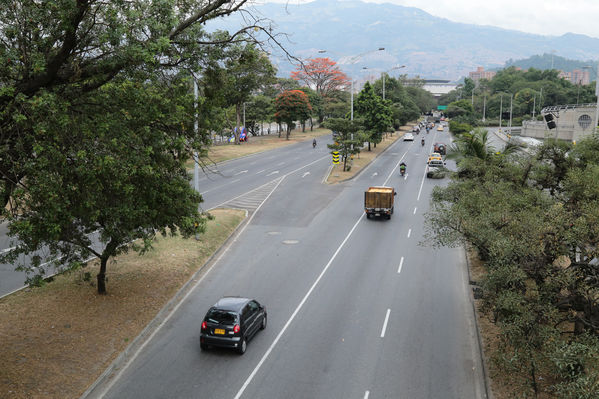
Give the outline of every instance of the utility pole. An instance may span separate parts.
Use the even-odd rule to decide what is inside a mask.
[[[351,118],[350,118],[353,122],[354,117],[353,106],[353,94],[354,90],[353,81],[353,76],[351,79],[351,94],[350,96],[351,100],[350,99],[351,105]]]
[[[510,94],[510,111],[509,128],[509,134],[511,137],[512,130],[511,132],[512,126],[512,106],[513,94]]]
[[[198,106],[198,87],[197,82],[194,75],[193,77],[194,89],[194,106],[195,110],[194,115],[194,131],[197,136],[198,130],[198,119],[199,115],[197,114]],[[199,164],[198,153],[195,149],[193,154],[194,164],[194,188],[196,192],[200,193],[199,184]],[[198,233],[196,233],[195,238],[197,241],[200,238]],[[200,205],[198,203],[198,211]]]
[[[536,95],[537,94],[533,95],[533,107],[532,118],[535,119],[536,100]]]
[[[499,124],[499,131],[501,131],[502,121],[502,95],[501,93],[500,100],[500,107]]]
[[[484,94],[483,109],[483,114],[482,121],[485,122],[486,106],[486,93]]]

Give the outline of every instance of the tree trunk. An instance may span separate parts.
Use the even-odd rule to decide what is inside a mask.
[[[314,118],[310,117],[310,131],[313,131],[313,119]]]
[[[281,138],[281,133],[282,127],[280,123],[278,125],[278,137]]]
[[[286,135],[286,140],[289,140],[290,135],[291,131],[291,125],[289,124],[287,124]]]
[[[371,143],[372,142],[368,141],[368,151],[371,151]]]
[[[97,276],[98,290],[98,294],[101,295],[106,295],[107,291],[106,288],[106,268],[108,257],[101,256],[100,259],[101,264],[100,265],[100,270]]]

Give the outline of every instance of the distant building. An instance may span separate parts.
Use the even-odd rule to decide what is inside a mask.
[[[587,85],[590,83],[590,72],[586,69],[575,69],[571,72],[567,72],[561,71],[559,72],[558,77],[565,79],[576,85],[576,84]]]
[[[469,72],[469,78],[473,80],[476,83],[482,79],[485,79],[490,80],[496,75],[496,71],[486,71],[485,72],[484,67],[477,67],[476,71]]]

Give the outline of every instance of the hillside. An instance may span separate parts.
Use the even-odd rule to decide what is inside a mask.
[[[599,39],[577,34],[566,34],[558,37],[537,35],[493,27],[458,23],[442,18],[433,16],[419,9],[386,3],[382,4],[367,3],[356,0],[317,0],[311,3],[293,4],[268,3],[254,6],[249,10],[255,15],[273,20],[275,31],[288,34],[288,39],[283,41],[284,46],[295,55],[306,58],[320,56],[317,50],[327,50],[326,56],[336,60],[382,47],[386,50],[363,58],[353,68],[343,67],[349,72],[356,73],[363,65],[380,72],[396,65],[406,65],[405,72],[412,76],[417,75],[429,79],[437,78],[455,80],[480,66],[487,68],[502,67],[509,59],[522,59],[535,54],[550,53],[554,49],[557,55],[574,59],[591,59],[599,55]],[[242,25],[241,16],[237,15],[208,24],[207,30],[224,29],[235,31]],[[293,67],[280,56],[272,60],[279,66],[279,76],[288,76]]]

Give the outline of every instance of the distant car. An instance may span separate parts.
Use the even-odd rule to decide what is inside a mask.
[[[442,155],[446,155],[446,145],[443,143],[435,143],[433,147],[433,151]]]
[[[429,163],[433,160],[441,160],[442,162],[442,158],[441,154],[437,153],[438,152],[434,152],[430,154],[428,158],[427,163]]]
[[[442,131],[444,130],[444,126],[441,124],[437,127],[437,131]]]
[[[237,297],[223,297],[214,305],[209,309],[201,324],[200,343],[201,350],[205,350],[212,346],[232,348],[236,350],[241,354],[245,353],[247,344],[259,330],[265,329],[267,322],[267,315],[266,308],[253,299]]]
[[[405,135],[403,137],[403,141],[414,141],[414,135],[411,133],[405,133]]]
[[[426,169],[426,178],[430,178],[434,177],[436,173],[441,171],[445,169],[445,164],[446,163],[441,160],[437,159],[433,159],[428,162]]]

